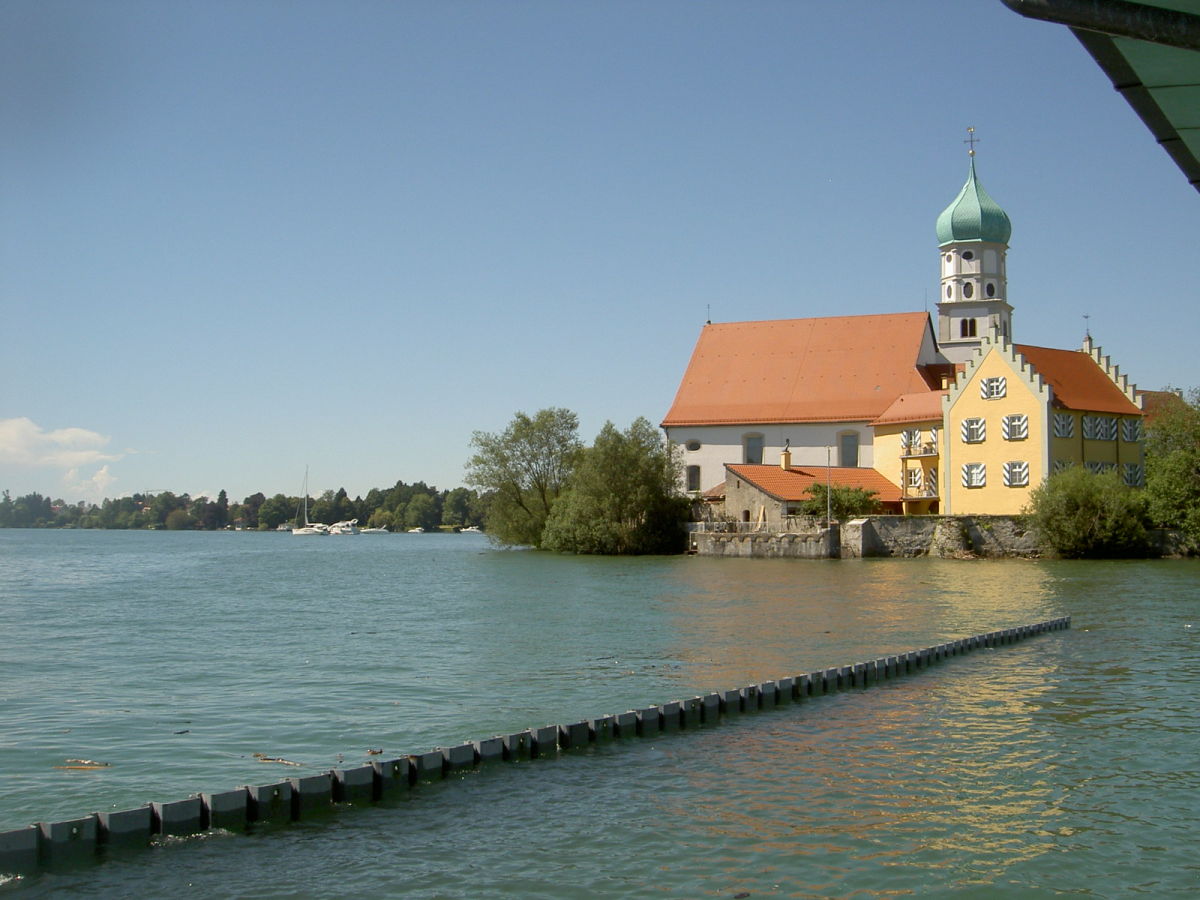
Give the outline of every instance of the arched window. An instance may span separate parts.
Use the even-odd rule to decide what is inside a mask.
[[[977,325],[975,319],[962,319],[960,322],[960,338],[977,337]]]
[[[686,469],[687,492],[698,492],[701,490],[700,465],[689,465]]]

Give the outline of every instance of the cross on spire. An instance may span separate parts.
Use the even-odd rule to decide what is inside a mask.
[[[970,147],[968,153],[972,158],[975,154],[974,145],[982,140],[976,137],[975,136],[975,130],[972,126],[967,128],[968,138],[962,142],[967,143]]]

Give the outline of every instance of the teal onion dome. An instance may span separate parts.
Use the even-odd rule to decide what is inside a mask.
[[[1011,222],[1003,210],[978,183],[972,157],[967,181],[954,201],[937,217],[936,230],[939,246],[957,242],[977,241],[1007,244],[1011,233]]]

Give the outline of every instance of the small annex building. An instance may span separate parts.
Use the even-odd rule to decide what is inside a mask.
[[[979,184],[972,150],[967,182],[936,222],[941,281],[936,321],[923,312],[708,324],[703,327],[671,407],[661,424],[669,440],[682,447],[687,492],[699,499],[725,493],[725,518],[783,528],[814,480],[874,490],[887,510],[906,513],[1017,514],[1027,505],[1030,491],[1055,470],[1081,464],[1093,471],[1118,470],[1128,485],[1143,484],[1142,395],[1087,336],[1079,351],[1013,344],[1013,309],[1007,299],[1006,256],[1012,227],[1007,215]]]

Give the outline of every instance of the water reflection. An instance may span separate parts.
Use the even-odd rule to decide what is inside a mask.
[[[688,663],[682,676],[692,684],[725,687],[896,653],[959,637],[1062,615],[1062,611],[1051,589],[1052,577],[1041,564],[1024,561],[883,560],[833,561],[692,559],[674,572],[676,583],[661,600],[671,609],[675,643],[672,655]]]

